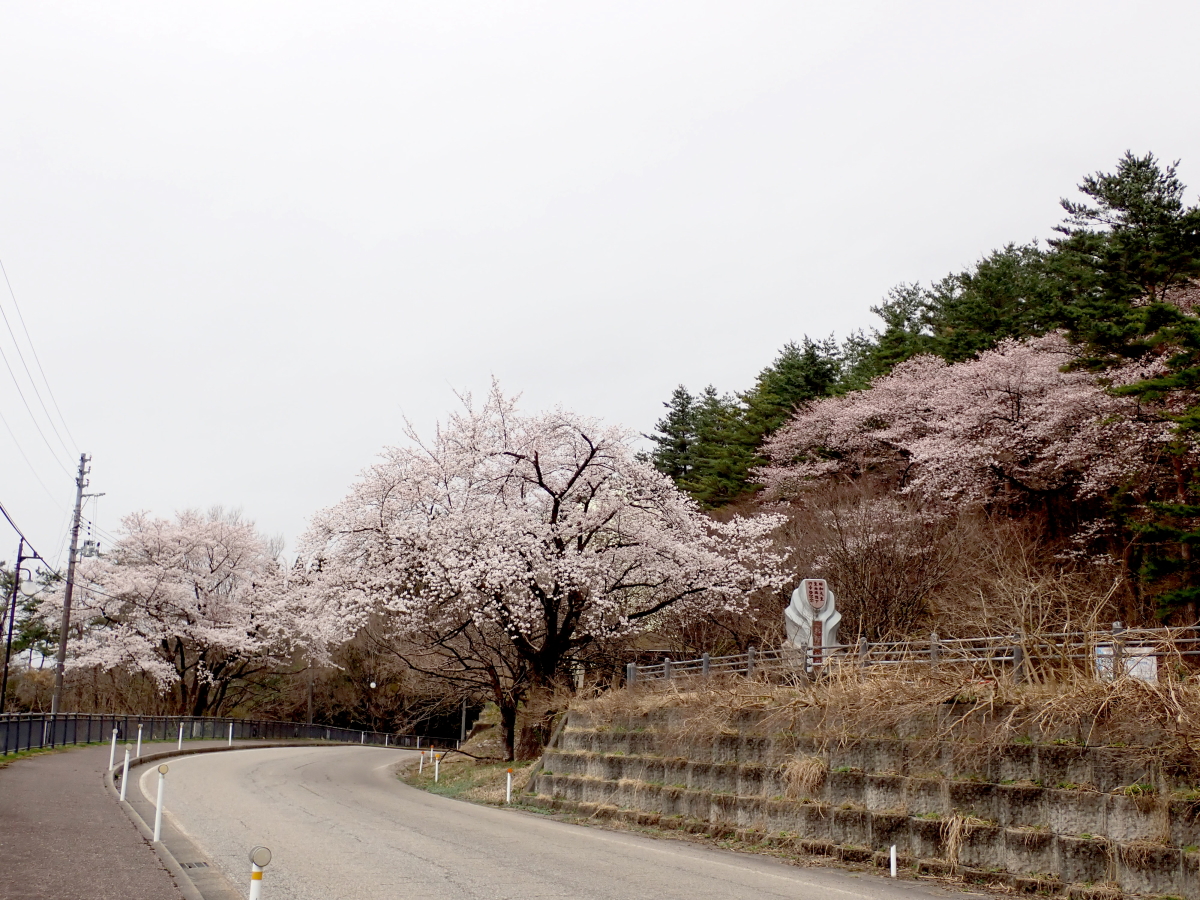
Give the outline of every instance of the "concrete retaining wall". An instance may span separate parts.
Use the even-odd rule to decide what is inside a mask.
[[[792,735],[731,734],[681,744],[664,713],[599,724],[574,711],[555,748],[547,751],[535,786],[540,804],[713,834],[882,863],[893,843],[905,865],[980,882],[1000,882],[1022,889],[1083,896],[1162,895],[1200,899],[1200,802],[1182,789],[1191,772],[1166,775],[1129,750],[1061,745],[1015,745],[988,759],[965,764],[955,747],[931,748],[903,740],[863,740],[842,748],[824,749],[810,738]],[[806,759],[811,773],[807,791],[785,775],[788,762]]]

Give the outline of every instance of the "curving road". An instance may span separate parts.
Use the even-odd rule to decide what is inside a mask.
[[[534,898],[617,900],[676,900],[785,898],[807,900],[902,900],[965,895],[919,884],[833,870],[797,868],[769,858],[735,854],[684,842],[661,840],[562,823],[533,814],[479,806],[432,795],[399,783],[394,774],[395,767],[411,760],[411,753],[381,748],[310,747],[245,750],[172,759],[165,807],[169,818],[243,889],[248,885],[247,849],[261,842],[275,852],[263,882],[263,900],[357,900],[361,898],[420,898],[426,900],[523,900]],[[151,768],[140,776],[143,793],[153,798],[155,772]]]

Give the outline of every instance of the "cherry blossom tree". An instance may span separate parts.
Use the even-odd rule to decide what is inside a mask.
[[[962,503],[1008,500],[1037,503],[1054,496],[1075,500],[1095,498],[1155,467],[1170,439],[1170,424],[1129,396],[1115,396],[1106,387],[1130,383],[1153,374],[1162,363],[1129,364],[1106,373],[1106,380],[1069,367],[1075,351],[1058,333],[1023,341],[1009,340],[971,360],[952,365],[934,356],[920,356],[903,363],[866,390],[809,404],[767,442],[764,453],[772,462],[759,473],[771,496],[788,497],[815,479],[854,478],[872,471],[895,479],[901,490],[945,510]]]
[[[364,615],[389,623],[399,651],[413,667],[468,690],[486,692],[499,706],[508,754],[515,752],[517,711],[531,691],[544,692],[567,684],[579,665],[604,643],[629,638],[670,616],[688,616],[717,609],[743,611],[752,591],[779,586],[778,560],[766,537],[780,523],[774,515],[715,523],[653,466],[634,457],[631,433],[564,411],[524,416],[495,384],[482,407],[463,397],[463,407],[426,443],[409,426],[409,446],[386,449],[381,462],[366,470],[343,502],[317,516],[305,544],[314,582],[327,597],[356,598]]]
[[[340,635],[339,618],[304,605],[304,593],[287,590],[282,570],[277,561],[278,548],[258,533],[253,524],[217,508],[208,513],[182,512],[169,520],[138,513],[123,519],[119,538],[109,555],[80,561],[72,624],[79,630],[71,637],[68,662],[71,669],[122,669],[150,677],[171,699],[171,705],[182,714],[215,714],[237,701],[240,691],[257,679],[289,666],[298,647],[322,647]],[[61,613],[61,594],[48,596],[41,606],[41,616],[53,623]]]

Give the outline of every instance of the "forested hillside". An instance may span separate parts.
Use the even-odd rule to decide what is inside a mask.
[[[842,585],[853,627],[877,636],[941,621],[951,629],[1035,627],[1029,616],[1140,621],[1157,618],[1195,620],[1200,588],[1191,555],[1200,538],[1196,437],[1200,424],[1200,317],[1200,207],[1189,205],[1175,166],[1128,152],[1111,172],[1084,177],[1078,200],[1063,199],[1064,218],[1045,242],[1013,243],[985,254],[975,266],[929,285],[900,283],[873,310],[882,324],[869,334],[788,343],[744,393],[722,396],[711,386],[695,395],[682,385],[672,394],[651,438],[653,464],[709,509],[767,505],[790,512],[794,561],[801,569],[825,571]],[[1031,602],[1052,581],[1061,603]]]

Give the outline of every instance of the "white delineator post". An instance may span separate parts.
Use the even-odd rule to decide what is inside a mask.
[[[228,739],[228,745],[232,747],[233,737],[233,733],[234,727],[233,722],[229,722]]]
[[[507,769],[506,782],[506,805],[511,803],[512,790],[513,768]]]
[[[419,774],[422,774],[425,761],[425,752],[420,750],[419,765]]]
[[[161,839],[165,783],[165,776],[168,770],[168,764],[163,764],[158,767],[159,774],[155,817],[153,842],[160,842]]]
[[[435,778],[435,783],[439,781],[440,769],[440,755],[435,752],[434,754]]]
[[[141,752],[142,738],[142,733],[143,727],[141,723],[139,723],[138,728],[137,743],[137,747],[135,756],[140,759]]]
[[[116,748],[118,733],[118,729],[114,727],[112,734],[112,739],[110,751],[109,771],[115,766],[116,753]]]
[[[178,737],[177,750],[181,750],[183,741],[184,726],[182,721],[179,726]]]
[[[891,845],[890,852],[890,874],[892,878],[897,878],[897,856],[896,845]]]
[[[360,735],[360,745],[365,744],[365,732],[361,732]]]
[[[268,848],[261,846],[257,846],[250,851],[250,860],[252,864],[251,877],[251,883],[248,900],[260,900],[263,871],[270,861],[272,854]]]
[[[130,758],[130,749],[126,745],[124,758],[120,796],[121,802],[126,800]]]

